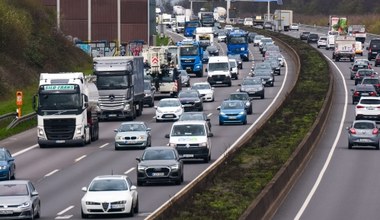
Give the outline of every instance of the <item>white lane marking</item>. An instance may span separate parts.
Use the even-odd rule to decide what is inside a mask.
[[[33,145],[27,148],[17,152],[11,155],[14,157],[15,157],[24,153],[35,148],[39,146],[40,145],[37,144]]]
[[[59,169],[55,169],[57,170],[54,170],[49,173],[44,176],[47,177],[48,177],[59,171]]]
[[[75,162],[77,162],[86,157],[88,156],[86,155],[84,155],[80,157],[76,159],[75,158]]]
[[[211,117],[213,113],[209,113],[207,116],[207,117]]]
[[[58,216],[54,218],[56,219],[71,219],[69,218],[73,217],[73,215],[67,215],[63,216]]]
[[[336,137],[328,155],[325,162],[323,167],[319,174],[317,179],[307,197],[294,219],[295,220],[299,220],[302,215],[307,207],[311,199],[315,193],[324,175],[331,160],[342,132],[346,115],[348,100],[347,87],[343,73],[340,70],[337,66],[330,58],[325,55],[325,56],[335,67],[338,70],[342,80],[344,86],[345,94],[345,99],[344,110],[341,119],[339,128]]]
[[[104,144],[99,147],[100,149],[105,147],[110,143],[106,143]]]
[[[126,174],[127,174],[133,171],[135,168],[132,168],[130,169],[123,173]]]
[[[73,206],[75,205],[72,205],[70,206],[58,213],[56,214],[58,215],[62,215],[66,212],[75,207]]]

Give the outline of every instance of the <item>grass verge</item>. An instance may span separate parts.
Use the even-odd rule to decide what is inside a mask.
[[[165,46],[169,44],[169,42],[170,38],[164,35],[163,37],[162,37],[158,35],[156,35],[156,46]]]
[[[323,104],[329,85],[329,76],[328,64],[324,59],[315,49],[297,39],[271,32],[265,32],[265,35],[274,35],[293,47],[299,55],[301,60],[301,72],[296,87],[282,107],[278,109],[274,115],[255,136],[239,150],[235,157],[230,160],[223,168],[220,168],[213,181],[208,182],[208,186],[198,192],[187,202],[185,207],[177,207],[170,219],[200,219],[205,220],[210,219],[229,219],[233,220],[238,219],[261,191],[271,180],[284,163],[285,163],[310,129],[316,118]],[[253,31],[260,32],[258,29]]]

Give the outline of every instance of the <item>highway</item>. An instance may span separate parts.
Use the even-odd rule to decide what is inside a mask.
[[[379,152],[373,148],[366,148],[361,147],[348,150],[347,132],[345,128],[348,127],[355,118],[354,105],[351,104],[351,89],[354,88],[354,80],[350,80],[349,73],[349,68],[352,62],[331,62],[332,52],[322,49],[317,49],[324,54],[333,68],[334,83],[333,104],[326,129],[311,159],[303,173],[273,218],[277,220],[300,219],[316,220],[323,219],[378,219],[380,214],[378,206],[380,190],[377,184],[380,180],[380,175],[377,168],[380,164],[379,156]],[[300,31],[309,31],[316,32],[316,29],[305,28],[301,28],[299,32],[287,32],[292,36],[299,38]],[[357,58],[367,58],[366,51],[363,56]],[[377,72],[380,72],[380,68],[374,67]]]
[[[99,175],[112,174],[125,174],[131,177],[132,181],[136,184],[136,169],[137,162],[135,158],[140,156],[144,150],[136,150],[114,151],[114,129],[118,127],[121,121],[111,121],[109,122],[101,122],[99,140],[84,147],[59,147],[40,149],[37,144],[36,129],[32,129],[0,141],[0,145],[8,148],[16,158],[16,164],[17,168],[16,179],[29,179],[34,183],[41,198],[41,219],[80,219],[80,201],[84,193],[81,188],[88,185],[93,178]],[[294,64],[290,62],[285,51],[281,51],[287,60],[287,66],[282,68],[281,76],[276,76],[275,86],[266,88],[265,100],[255,99],[253,103],[253,114],[248,116],[248,125],[219,126],[217,106],[232,92],[238,89],[238,85],[242,78],[247,75],[251,66],[251,62],[245,62],[238,81],[234,79],[232,87],[215,87],[215,102],[204,104],[204,110],[207,114],[211,114],[212,132],[213,132],[211,161],[209,164],[194,162],[185,162],[185,182],[181,185],[155,185],[138,187],[140,212],[130,219],[144,219],[187,184],[195,178],[230,147],[250,126],[254,126],[258,120],[264,120],[269,111],[274,111],[271,104],[279,99],[273,98],[284,96],[289,90],[291,82],[295,80]],[[147,122],[152,131],[152,146],[166,145],[168,141],[164,136],[170,129],[172,122],[166,122],[156,123],[154,117],[155,108],[144,108],[143,115],[135,119]],[[254,55],[256,62],[261,62],[263,56],[251,44],[250,49]],[[191,82],[206,81],[206,76],[199,78],[192,77]],[[221,44],[225,52],[225,44]],[[179,40],[180,36],[174,37]]]

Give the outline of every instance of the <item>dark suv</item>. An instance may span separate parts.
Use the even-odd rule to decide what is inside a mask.
[[[370,61],[375,58],[378,53],[380,53],[380,38],[375,38],[371,40],[368,47],[367,46],[368,54],[368,60],[370,60]]]
[[[319,35],[314,33],[312,33],[308,35],[307,39],[307,43],[317,43],[318,39],[319,39]]]
[[[194,110],[199,111],[203,111],[203,102],[202,95],[197,91],[199,90],[183,90],[179,93],[178,97],[180,101],[183,106],[185,111],[189,111]]]
[[[300,35],[300,40],[307,40],[310,33],[311,32],[302,32]]]

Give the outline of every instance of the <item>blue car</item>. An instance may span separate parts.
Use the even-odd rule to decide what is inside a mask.
[[[222,102],[221,106],[220,106],[216,109],[219,110],[219,125],[228,124],[243,124],[243,125],[247,124],[247,113],[245,108],[245,104],[243,101],[239,100],[226,100]]]
[[[15,170],[16,172],[15,160],[12,156],[11,154],[6,148],[0,147],[0,179],[2,180],[6,180],[15,179]]]

